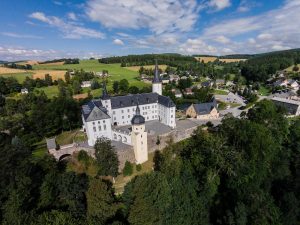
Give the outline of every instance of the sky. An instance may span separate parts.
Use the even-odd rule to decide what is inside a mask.
[[[240,54],[248,54],[282,50],[300,47],[300,0],[146,0],[11,0],[0,0],[0,59],[9,61],[29,59],[42,60],[66,57],[72,57],[84,58],[147,53],[178,53],[186,55],[200,54],[217,55]]]

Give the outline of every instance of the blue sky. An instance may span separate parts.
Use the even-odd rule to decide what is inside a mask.
[[[256,53],[294,48],[300,47],[300,0],[170,0],[75,0],[71,1],[55,0],[0,0],[0,60],[36,59],[40,60],[64,57],[78,57],[83,58],[146,53],[175,52],[188,55],[199,54],[222,55],[240,53]]]

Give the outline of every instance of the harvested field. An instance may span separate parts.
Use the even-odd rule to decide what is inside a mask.
[[[26,72],[26,70],[16,69],[8,68],[0,66],[0,74],[9,74],[18,73],[22,73]]]
[[[38,78],[43,79],[45,78],[45,74],[49,74],[52,78],[52,80],[65,79],[64,74],[65,76],[66,71],[62,70],[33,70],[33,79],[37,79]]]
[[[202,57],[195,57],[195,59],[201,62],[202,62],[203,59],[204,63],[213,62],[218,58],[216,57],[207,57],[209,56],[205,57],[204,56]]]
[[[130,67],[124,67],[127,69],[133,71],[139,71],[139,70],[141,66],[132,66]],[[147,66],[142,66],[146,69],[151,69],[149,68],[154,69],[155,67],[155,65],[145,65]],[[165,71],[165,70],[167,67],[167,65],[158,65],[158,67],[164,71]]]

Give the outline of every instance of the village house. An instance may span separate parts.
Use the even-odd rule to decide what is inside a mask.
[[[201,86],[207,88],[209,88],[213,86],[213,82],[209,80],[207,81],[205,81],[201,83]]]
[[[89,87],[91,87],[91,81],[83,81],[81,85],[82,88]]]
[[[173,94],[174,92],[175,97],[178,98],[182,98],[183,95],[182,94],[180,90],[178,89],[172,89],[173,90],[171,90]]]
[[[218,119],[219,117],[219,113],[217,109],[217,103],[215,99],[214,98],[212,102],[205,103],[193,104],[191,106],[190,105],[186,111],[186,116],[191,118],[195,118],[199,120],[205,120],[214,119]]]
[[[297,116],[300,115],[300,102],[295,100],[287,99],[283,98],[275,97],[271,100],[277,105],[283,107],[287,110],[288,114]]]
[[[162,84],[168,84],[170,82],[169,78],[165,77],[163,77],[162,80]]]
[[[28,89],[26,88],[22,88],[21,90],[21,94],[28,94]]]
[[[170,82],[171,82],[175,81],[177,83],[180,79],[181,78],[177,75],[171,74],[173,75],[169,75],[169,78]]]
[[[216,79],[215,83],[217,88],[218,88],[225,85],[225,80],[223,79]]]
[[[186,95],[193,95],[194,94],[192,90],[192,88],[185,88],[184,93]]]

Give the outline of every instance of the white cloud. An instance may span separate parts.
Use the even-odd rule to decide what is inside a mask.
[[[4,36],[6,36],[16,38],[37,39],[42,39],[42,37],[41,36],[31,35],[25,34],[21,34],[10,32],[1,32],[0,34]]]
[[[71,12],[70,11],[67,15],[67,17],[71,20],[76,21],[77,19],[77,17],[75,13]]]
[[[77,51],[67,52],[65,51],[49,49],[47,50],[32,48],[27,48],[15,46],[0,46],[0,59],[9,61],[24,60],[31,59],[40,61],[52,59],[62,58],[66,57],[67,58],[92,58],[90,57],[98,58],[103,57],[103,55],[99,53],[95,52]]]
[[[268,33],[262,33],[258,35],[257,38],[261,40],[268,40],[272,39],[272,35]]]
[[[63,5],[62,2],[58,1],[54,1],[52,2],[56,5],[62,6]]]
[[[238,7],[237,11],[243,13],[243,12],[247,12],[251,10],[252,8],[260,6],[261,4],[257,2],[249,0],[241,0],[240,5]]]
[[[206,44],[202,39],[198,38],[196,39],[189,39],[184,43],[180,45],[179,50],[181,53],[186,54],[192,55],[193,54],[217,54],[218,52],[216,48],[214,46]]]
[[[114,39],[113,42],[114,44],[119,45],[124,45],[124,42],[122,40],[118,39]]]
[[[292,21],[300,21],[300,0],[286,0],[284,4],[277,9],[271,10],[255,16],[233,19],[224,20],[219,23],[215,23],[215,25],[211,25],[204,29],[202,39],[206,40],[215,39],[220,36],[230,37],[233,41],[237,36],[240,41],[231,44],[235,52],[264,52],[274,50],[293,48],[298,48],[300,45],[300,24]],[[248,40],[243,40],[242,36],[248,36]]]
[[[125,28],[136,29],[145,28],[157,34],[160,34],[166,32],[172,32],[176,31],[183,32],[191,30],[196,22],[198,17],[199,6],[197,4],[197,0],[151,0],[147,1],[143,0],[89,0],[87,4],[86,11],[87,16],[92,20],[100,23],[107,28]]]
[[[231,4],[230,0],[211,0],[208,2],[208,6],[214,9],[215,11],[219,11],[231,6]]]
[[[58,29],[63,33],[63,37],[66,38],[74,39],[87,38],[98,38],[102,39],[106,36],[101,32],[97,31],[93,29],[87,28],[68,22],[66,22],[59,18],[54,16],[46,16],[44,13],[40,12],[35,12],[31,14],[30,13],[29,17],[43,22],[49,25]]]
[[[219,43],[226,44],[230,43],[230,39],[222,35],[219,36],[214,39],[214,40]]]

